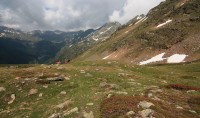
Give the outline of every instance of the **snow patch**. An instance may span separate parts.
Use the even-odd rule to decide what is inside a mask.
[[[175,54],[171,56],[167,59],[167,63],[179,63],[184,62],[185,58],[189,55],[181,54]]]
[[[140,62],[139,66],[140,65],[144,65],[154,62],[162,61],[166,59],[167,58],[163,58],[164,54],[165,56],[165,51],[164,53],[162,53],[151,58],[151,59],[144,61]]]
[[[167,60],[167,63],[179,63],[184,62],[185,58],[189,55],[181,54],[175,54],[169,57],[165,58],[162,57],[166,54],[164,53],[166,52],[162,53],[151,58],[151,59],[144,61],[140,62],[139,65],[145,65],[151,63],[160,61]]]
[[[170,19],[168,20],[167,21],[163,23],[158,25],[156,28],[162,27],[163,26],[173,21]]]
[[[98,41],[100,39],[96,38],[93,38],[93,40]]]
[[[110,57],[112,54],[109,55],[103,58],[103,60],[104,60]]]

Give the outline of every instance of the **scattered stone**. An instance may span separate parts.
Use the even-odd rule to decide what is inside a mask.
[[[152,118],[154,111],[150,109],[146,109],[138,112],[139,116],[141,116],[143,118]]]
[[[93,103],[88,103],[85,105],[89,106],[93,106],[95,104]]]
[[[94,76],[89,73],[88,73],[84,76],[87,77],[92,77]]]
[[[175,107],[178,109],[182,109],[184,108],[178,105]]]
[[[127,95],[129,93],[125,92],[119,91],[114,93],[117,93],[115,94],[123,95]]]
[[[81,75],[82,74],[85,74],[85,70],[80,70]]]
[[[70,115],[70,114],[74,113],[78,113],[78,108],[76,107],[68,111],[64,111],[64,116]]]
[[[162,91],[162,89],[154,89],[149,91],[153,92],[151,93],[161,93]]]
[[[16,98],[14,93],[13,95],[12,93],[11,98],[11,99],[8,103],[8,104],[12,104]]]
[[[187,93],[193,93],[197,91],[194,90],[188,90]]]
[[[148,98],[150,98],[154,95],[152,93],[148,93]]]
[[[59,76],[59,74],[57,73],[53,74],[56,76]]]
[[[161,99],[156,96],[153,98],[152,99],[156,101],[161,101]]]
[[[45,88],[48,88],[48,86],[46,85],[42,86]]]
[[[38,89],[31,89],[28,94],[29,95],[33,95],[38,93]]]
[[[66,95],[68,93],[65,91],[61,91],[60,94],[62,95]]]
[[[197,112],[193,110],[189,110],[189,112],[196,114],[197,114]]]
[[[39,97],[42,97],[43,95],[43,93],[41,93],[40,92]]]
[[[128,118],[132,118],[135,113],[134,111],[130,111],[126,113],[126,115]]]
[[[52,78],[47,78],[48,81],[64,81],[66,79],[63,77],[56,77]]]
[[[62,118],[62,115],[59,113],[55,113],[53,114],[49,117],[47,118]]]
[[[69,105],[73,103],[71,100],[68,100],[58,105],[56,105],[56,108],[61,109],[68,107]]]
[[[138,107],[142,107],[143,109],[147,109],[152,106],[154,106],[154,104],[146,101],[141,101],[140,103],[139,101]]]
[[[83,117],[86,118],[94,118],[93,112],[91,111],[88,113],[84,111],[83,113]]]
[[[101,83],[99,83],[101,84],[98,86],[102,88],[107,86],[110,85],[105,82],[103,82]]]
[[[119,85],[115,84],[109,84],[111,89],[119,89],[120,88]]]
[[[64,68],[62,67],[58,67],[57,70],[62,70]]]
[[[107,98],[110,98],[112,95],[113,94],[108,94]]]
[[[16,80],[18,80],[22,77],[15,77]]]
[[[0,92],[6,91],[7,90],[3,87],[0,87]]]
[[[69,81],[71,79],[69,77],[65,77],[64,76],[65,80]]]

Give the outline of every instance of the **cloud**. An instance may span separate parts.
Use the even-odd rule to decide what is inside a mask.
[[[119,10],[116,10],[112,13],[113,14],[109,16],[109,20],[112,21],[118,21],[123,24],[127,22],[131,19],[137,15],[144,14],[146,14],[149,10],[157,5],[162,1],[165,1],[163,0],[150,0],[152,1],[148,0],[149,1],[145,0],[126,0],[126,2],[123,7],[123,8]]]
[[[0,25],[8,26],[12,27],[16,27],[22,30],[32,30],[36,29],[47,30],[66,30],[64,31],[77,30],[91,28],[96,28],[106,23],[106,22],[113,21],[118,20],[116,21],[124,22],[138,14],[142,13],[149,10],[149,8],[157,4],[159,0],[145,1],[147,0],[0,0]],[[141,7],[142,4],[144,4],[141,12],[137,9],[131,7],[136,7],[135,2]]]

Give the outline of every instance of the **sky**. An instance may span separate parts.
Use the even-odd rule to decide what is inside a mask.
[[[0,25],[3,26],[20,29],[24,31],[29,31],[38,29],[41,30],[61,30],[66,31],[83,30],[91,28],[97,28],[108,22],[112,22],[117,21],[123,24],[127,22],[131,19],[137,15],[143,14],[147,14],[150,9],[158,5],[162,0],[0,0]]]

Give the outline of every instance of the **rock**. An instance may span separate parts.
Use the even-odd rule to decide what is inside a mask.
[[[184,108],[178,105],[175,107],[178,109],[182,109]]]
[[[61,109],[68,107],[69,105],[73,103],[71,100],[68,100],[58,105],[56,105],[56,108]]]
[[[43,93],[41,93],[40,92],[39,97],[42,97],[43,95]]]
[[[7,90],[3,87],[0,87],[0,92],[6,91]]]
[[[141,116],[143,118],[152,118],[154,111],[150,109],[146,109],[138,112],[139,116]]]
[[[38,89],[31,89],[28,94],[29,95],[33,95],[38,93]]]
[[[12,104],[16,98],[14,93],[13,95],[12,93],[11,98],[11,99],[8,103],[8,104]]]
[[[140,103],[139,101],[138,107],[142,107],[143,109],[147,109],[152,106],[154,106],[154,104],[146,101],[141,101]]]
[[[64,116],[70,115],[70,114],[74,113],[78,113],[78,108],[76,107],[68,111],[64,111]]]
[[[42,86],[45,88],[48,88],[48,86],[46,85]]]
[[[55,113],[53,114],[47,118],[62,118],[62,115],[59,113]]]
[[[94,118],[93,112],[91,111],[88,113],[84,111],[83,113],[83,117],[86,118]]]
[[[95,104],[93,103],[88,103],[85,105],[89,106],[93,106]]]
[[[117,93],[115,94],[123,95],[127,95],[129,93],[125,92],[119,91],[114,93]]]
[[[162,89],[154,89],[149,91],[153,92],[151,93],[158,93],[162,92]]]
[[[187,93],[193,93],[197,91],[194,90],[188,90]]]
[[[193,110],[189,110],[189,112],[196,114],[197,114],[197,112]]]
[[[135,113],[134,111],[130,111],[126,113],[126,117],[127,116],[130,118],[132,118]]]
[[[146,95],[150,98],[154,95],[152,93],[148,93],[148,95]]]
[[[94,76],[89,73],[88,73],[84,76],[87,77],[92,77]]]
[[[110,88],[113,89],[119,89],[120,88],[119,85],[115,84],[110,84]]]
[[[102,88],[107,86],[110,85],[105,82],[103,82],[101,83],[99,83],[101,84],[98,86]]]
[[[58,67],[57,70],[61,70],[65,68],[62,67]]]
[[[56,77],[52,78],[47,78],[48,81],[64,81],[66,79],[63,77]]]
[[[22,77],[15,77],[16,80],[18,80]]]
[[[110,98],[112,95],[113,94],[108,94],[107,98]]]
[[[66,95],[68,93],[65,91],[61,91],[60,94],[62,95]]]
[[[64,76],[65,80],[69,81],[71,79],[69,77],[65,77]]]
[[[85,74],[85,70],[80,70],[81,75],[82,74]]]

